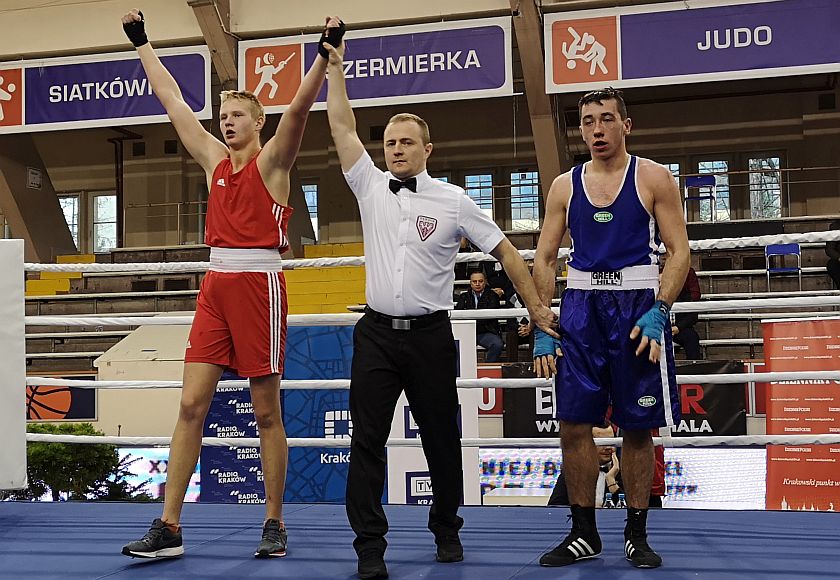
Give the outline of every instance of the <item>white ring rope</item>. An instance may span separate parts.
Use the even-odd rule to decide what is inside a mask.
[[[77,273],[141,271],[153,273],[172,272],[199,272],[208,270],[208,262],[164,262],[166,263],[78,264],[55,264],[25,263],[25,272],[72,272]],[[840,231],[830,230],[829,231],[783,234],[776,235],[689,241],[691,250],[698,251],[713,249],[727,249],[761,247],[772,244],[840,241]],[[364,257],[330,257],[323,258],[283,260],[283,269],[290,269],[312,267],[326,267],[359,266],[365,264]],[[455,263],[481,261],[496,261],[493,257],[482,252],[458,253]],[[529,260],[534,258],[535,250],[518,250],[524,259]],[[568,257],[569,248],[561,248],[557,257]],[[664,251],[664,246],[660,246],[660,251]]]
[[[677,384],[736,384],[748,382],[791,382],[832,381],[840,383],[840,371],[803,371],[799,372],[737,373],[702,375],[676,375]],[[98,389],[181,388],[182,381],[106,381],[62,379],[31,376],[26,378],[26,386],[48,386]],[[456,379],[457,388],[548,388],[554,385],[553,379],[532,378],[516,379],[508,378],[504,379],[483,377],[476,379]],[[289,390],[306,389],[331,390],[345,390],[350,388],[350,379],[334,379],[332,380],[281,380],[281,389]],[[219,389],[248,387],[248,380],[232,380],[218,382]]]
[[[712,312],[775,308],[819,307],[840,306],[840,295],[775,298],[689,302],[678,302],[673,305],[672,312]],[[130,326],[153,325],[188,325],[192,324],[193,314],[182,316],[121,316],[117,317],[77,316],[25,316],[25,324],[32,326]],[[335,314],[306,314],[288,315],[287,322],[289,326],[327,326],[354,323],[361,317],[362,313],[337,313]],[[450,319],[455,320],[502,319],[530,316],[526,308],[505,308],[503,309],[457,310],[450,311]]]
[[[840,444],[840,434],[826,435],[812,434],[810,435],[772,435],[714,436],[690,437],[653,437],[654,444],[670,447],[705,447],[714,446],[737,447],[773,445],[795,445]],[[105,444],[140,447],[157,446],[169,446],[171,437],[122,437],[79,435],[63,435],[26,433],[27,441],[38,442],[93,444]],[[560,437],[549,437],[545,438],[465,438],[460,440],[463,447],[545,447],[557,448],[560,444]],[[289,447],[306,447],[345,448],[350,447],[350,438],[287,438]],[[202,445],[217,447],[260,447],[259,438],[216,438],[208,437],[202,439]],[[422,445],[420,437],[410,439],[390,439],[386,442],[388,447],[418,447]],[[621,446],[622,442],[621,438],[594,439],[597,445]]]
[[[69,386],[79,388],[107,389],[118,388],[179,388],[183,385],[181,381],[105,381],[61,379],[29,376],[26,380],[27,386]],[[509,379],[494,379],[490,378],[464,379],[459,378],[455,381],[458,388],[487,388],[498,387],[500,380],[505,382],[505,388],[526,388],[549,387],[554,383],[550,380],[539,378]],[[288,390],[308,389],[329,390],[345,390],[350,388],[350,379],[333,379],[331,380],[281,380],[281,388]],[[218,382],[219,388],[241,388],[250,386],[247,380],[232,380]],[[840,371],[836,373],[840,379]]]

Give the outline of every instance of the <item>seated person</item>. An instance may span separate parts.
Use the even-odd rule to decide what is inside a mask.
[[[526,356],[525,360],[532,360],[531,353],[533,338],[531,325],[528,317],[522,317],[518,319],[514,318],[507,319],[508,337],[508,341],[515,339],[517,346],[524,344],[529,345],[529,350]],[[505,299],[507,307],[519,309],[525,308],[524,302],[515,291],[514,293]],[[533,268],[533,263],[529,263],[529,270]],[[512,339],[512,333],[515,329],[515,335]]]
[[[672,330],[672,339],[675,345],[679,345],[684,349],[686,360],[703,360],[703,355],[699,336],[694,327],[698,320],[698,312],[687,312],[685,313],[675,313],[673,317]],[[697,275],[693,267],[689,267],[685,282],[675,302],[699,301],[701,297],[701,292]],[[660,273],[666,262],[666,254],[661,254],[659,258]]]
[[[614,446],[596,446],[600,470],[595,491],[595,507],[614,506],[619,508],[620,494],[624,493],[623,484],[621,479],[619,453]],[[665,493],[664,468],[664,449],[661,444],[654,447],[655,455],[654,475],[649,502],[649,507],[662,507]],[[562,466],[547,506],[562,506],[569,505],[568,492]],[[599,426],[592,426],[593,438],[606,438],[618,436],[609,420],[604,423]],[[658,436],[658,430],[654,430],[654,436]]]
[[[606,494],[618,494],[621,488],[619,472],[620,468],[615,446],[596,446],[600,469],[595,491],[595,507],[603,507]],[[568,492],[562,466],[548,503],[549,506],[556,506],[569,505]],[[606,421],[604,424],[592,427],[593,438],[601,438],[614,437],[615,433],[611,425]]]
[[[516,293],[512,282],[504,270],[500,262],[492,260],[462,262],[456,265],[456,279],[460,278],[459,274],[460,266],[465,268],[465,278],[473,271],[480,271],[484,273],[486,281],[487,287],[497,294],[501,301],[508,301]],[[481,252],[467,238],[462,238],[459,253],[466,253]]]
[[[826,266],[829,275],[833,282],[834,288],[840,290],[840,241],[830,241],[826,243],[825,251],[829,259]],[[832,230],[840,230],[840,221],[835,221],[830,224],[829,229]]]
[[[686,312],[684,313],[675,313],[672,328],[673,342],[682,347],[688,360],[700,360],[704,358],[700,344],[700,338],[694,326],[698,321],[698,312]],[[676,301],[698,301],[701,297],[699,282],[695,270],[690,266],[685,283]]]
[[[497,309],[501,308],[499,296],[493,291],[488,289],[485,274],[481,271],[473,271],[470,275],[470,290],[463,292],[460,296],[455,306],[455,310],[484,309]],[[476,323],[476,343],[486,348],[485,362],[498,362],[500,358],[504,345],[498,320],[488,319],[478,319]]]

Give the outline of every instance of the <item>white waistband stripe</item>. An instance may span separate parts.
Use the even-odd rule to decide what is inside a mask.
[[[578,271],[570,266],[568,270],[567,288],[584,289],[614,290],[649,289],[658,290],[659,282],[659,270],[657,265],[643,265],[630,267],[615,271],[591,272]]]
[[[223,248],[211,247],[209,270],[220,272],[277,272],[282,270],[282,261],[278,249]]]

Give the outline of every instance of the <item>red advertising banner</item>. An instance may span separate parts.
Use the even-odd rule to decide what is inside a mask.
[[[840,510],[840,445],[818,445],[804,444],[795,446],[767,446],[767,482],[766,509],[832,511]],[[764,322],[762,326],[766,368],[768,372],[837,370],[840,366],[840,318],[817,318]],[[806,434],[840,434],[840,381],[828,380],[795,380],[769,383],[767,394],[767,435]]]
[[[504,389],[500,388],[482,388],[482,399],[479,405],[478,412],[479,416],[502,416],[503,412],[503,397]],[[477,378],[487,378],[502,379],[502,370],[501,366],[483,366],[479,365],[477,372]]]

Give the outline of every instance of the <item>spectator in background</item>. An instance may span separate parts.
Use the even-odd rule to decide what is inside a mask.
[[[466,276],[473,271],[480,271],[484,273],[486,281],[487,287],[499,296],[500,301],[508,301],[515,293],[515,289],[511,281],[500,262],[491,260],[463,262],[456,264],[456,278],[459,277],[460,266],[463,266]],[[471,241],[466,238],[462,238],[459,253],[467,253],[482,252]]]
[[[681,346],[684,350],[687,360],[700,360],[704,359],[700,343],[700,338],[694,327],[698,320],[698,312],[675,313],[672,328],[673,342]],[[701,295],[698,278],[694,269],[690,266],[685,283],[676,301],[700,301]]]
[[[700,343],[700,338],[694,327],[698,321],[698,313],[694,312],[674,313],[671,329],[673,342],[683,348],[687,360],[700,360],[704,358]],[[675,302],[699,301],[702,296],[696,271],[690,266],[683,286]],[[660,257],[660,268],[664,267],[666,257],[664,253]]]
[[[618,494],[621,489],[620,468],[615,446],[597,446],[599,470],[595,491],[595,507],[603,507],[606,494]],[[562,466],[548,503],[549,506],[561,506],[570,505],[563,466]],[[593,438],[607,438],[616,436],[610,422],[606,422],[592,427]]]
[[[830,241],[826,243],[825,251],[829,259],[826,265],[828,273],[832,280],[835,289],[840,289],[840,241]],[[840,230],[840,220],[831,223],[828,230]]]
[[[455,306],[455,310],[484,309],[501,309],[500,299],[497,293],[487,288],[487,279],[483,271],[472,271],[470,275],[470,290],[463,292]],[[492,319],[478,319],[476,323],[476,342],[487,350],[484,362],[498,362],[504,347],[498,320]]]
[[[528,317],[522,317],[518,319],[514,318],[507,319],[506,325],[508,330],[507,341],[516,340],[517,346],[524,344],[528,344],[527,360],[531,360],[532,340],[533,339],[531,325]],[[515,291],[511,296],[505,298],[505,303],[507,307],[516,309],[525,308],[524,302]],[[530,272],[533,268],[533,262],[527,262]],[[518,360],[518,350],[517,357],[513,360]],[[512,331],[515,329],[515,337]]]

